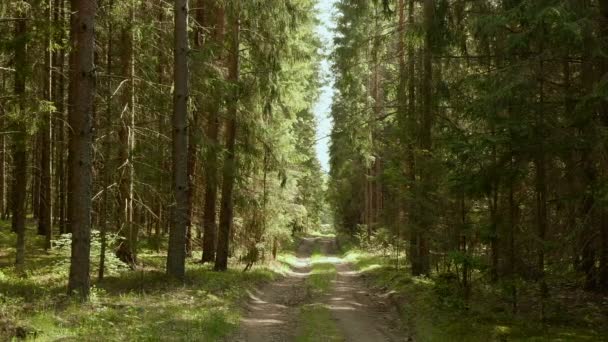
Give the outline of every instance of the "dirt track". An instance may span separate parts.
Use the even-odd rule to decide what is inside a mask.
[[[303,238],[297,252],[297,265],[293,268],[289,275],[250,294],[239,332],[231,341],[244,342],[295,341],[302,322],[298,321],[300,309],[303,305],[313,303],[322,304],[330,310],[332,319],[340,332],[340,340],[358,342],[408,341],[408,334],[400,330],[397,315],[381,296],[369,292],[359,274],[353,271],[353,267],[338,257],[334,238]],[[338,273],[328,293],[319,298],[311,298],[306,287],[306,278],[310,275],[311,265],[311,255],[314,249],[320,250],[322,254],[333,257],[328,259],[335,265]]]

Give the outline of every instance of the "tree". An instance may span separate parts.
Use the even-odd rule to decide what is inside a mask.
[[[95,18],[97,11],[97,1],[72,0],[71,36],[73,47],[71,54],[70,75],[71,108],[68,119],[69,129],[69,148],[68,219],[72,233],[71,259],[68,286],[68,294],[76,293],[81,299],[86,300],[90,292],[90,275],[91,221],[92,197],[92,146],[94,97],[95,89],[95,75],[94,57],[95,45]]]
[[[228,266],[229,244],[234,215],[233,193],[236,180],[236,152],[235,152],[237,132],[237,118],[239,95],[239,72],[240,52],[239,48],[240,44],[240,0],[237,0],[232,8],[230,30],[231,34],[230,41],[230,47],[228,59],[228,67],[229,69],[228,80],[231,84],[230,95],[227,99],[227,112],[225,144],[226,153],[222,173],[222,185],[220,215],[216,256],[214,268],[217,271],[225,271]]]
[[[214,95],[213,98],[209,98],[210,104],[204,108],[208,108],[207,136],[207,148],[205,156],[205,188],[203,222],[203,247],[202,262],[214,262],[216,254],[217,226],[216,221],[216,208],[218,184],[218,172],[219,166],[218,162],[219,140],[220,121],[219,114],[221,102],[221,89],[217,83],[212,89]],[[207,40],[213,44],[213,48],[218,51],[216,57],[218,64],[222,62],[224,54],[223,52],[225,17],[225,11],[223,6],[213,5],[208,7],[210,13],[214,13],[214,26],[212,32],[212,38]],[[206,1],[207,6],[211,4],[211,1]]]
[[[54,112],[50,107],[43,116],[43,122],[40,128],[41,142],[41,150],[40,167],[41,173],[40,178],[41,182],[40,187],[40,201],[38,231],[45,235],[45,249],[51,249],[52,233],[52,162],[51,158],[52,154],[52,131],[53,133],[52,121]],[[53,0],[47,0],[46,7],[47,26],[50,28],[45,42],[45,73],[43,89],[44,89],[44,97],[50,106],[54,99],[53,95],[54,77],[56,77],[53,72],[54,62],[52,47],[53,41],[52,33],[50,29],[53,19]]]
[[[175,20],[174,39],[174,93],[173,116],[173,181],[175,204],[169,240],[169,247],[167,261],[167,274],[183,280],[185,275],[186,241],[186,232],[188,221],[188,141],[188,131],[187,112],[189,92],[188,85],[188,36],[187,32],[188,20],[188,0],[175,0],[174,7]]]
[[[17,234],[16,257],[16,265],[20,268],[24,266],[25,252],[25,227],[26,209],[25,209],[27,181],[27,136],[26,115],[27,111],[26,104],[26,79],[29,72],[27,62],[27,21],[26,14],[28,2],[25,2],[17,7],[16,19],[14,23],[15,52],[14,56],[15,66],[14,93],[17,98],[16,110],[18,114],[14,124],[16,133],[13,138],[12,155],[13,153],[13,170],[12,203],[12,229]]]
[[[131,0],[127,5],[127,18],[125,18],[121,32],[121,45],[122,72],[123,80],[120,111],[120,126],[118,134],[119,138],[118,158],[119,164],[118,170],[119,198],[120,213],[118,223],[122,239],[116,252],[119,259],[135,268],[137,261],[137,228],[133,223],[134,169],[134,163],[133,159],[135,131],[135,86],[134,73],[135,69],[134,56],[134,12],[135,2]]]

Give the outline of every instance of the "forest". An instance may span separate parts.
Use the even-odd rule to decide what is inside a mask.
[[[0,341],[310,341],[608,341],[608,0],[1,0],[0,5]]]

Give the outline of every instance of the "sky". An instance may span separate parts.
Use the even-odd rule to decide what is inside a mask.
[[[338,0],[318,0],[316,7],[318,11],[318,16],[320,24],[317,28],[317,32],[325,46],[323,53],[326,57],[322,60],[321,67],[322,73],[326,81],[321,89],[320,95],[318,100],[314,107],[314,111],[317,121],[317,138],[316,153],[322,167],[325,172],[329,172],[329,147],[330,141],[329,134],[331,133],[332,123],[330,116],[332,101],[334,92],[333,77],[331,74],[330,65],[327,54],[331,51],[333,42],[333,33],[332,29],[336,26],[333,19],[334,5]]]

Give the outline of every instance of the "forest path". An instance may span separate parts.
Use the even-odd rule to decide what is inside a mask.
[[[357,342],[385,342],[410,341],[407,334],[401,331],[398,315],[387,302],[387,298],[369,292],[360,274],[339,256],[335,239],[322,237],[310,237],[302,239],[297,250],[297,262],[288,275],[280,280],[269,284],[257,291],[250,293],[244,316],[241,320],[240,332],[230,341],[239,342],[285,342],[289,341],[308,342],[342,341]],[[327,290],[320,296],[312,295],[308,280],[313,269],[313,263],[318,262],[318,255],[312,258],[313,251],[320,251],[322,263],[335,265],[336,273]],[[303,318],[303,312],[312,307],[321,307],[328,312],[327,319],[317,318],[325,321],[319,327]],[[330,336],[318,330],[336,330]],[[312,331],[314,336],[307,336],[305,331]],[[321,316],[318,312],[312,315]]]
[[[354,270],[352,265],[338,258],[335,264],[337,271],[337,276],[333,283],[332,290],[325,300],[325,304],[329,309],[340,331],[344,341],[352,342],[385,341],[389,342],[410,341],[407,334],[399,329],[401,325],[397,312],[388,302],[387,297],[370,291],[366,285],[360,273]],[[337,255],[338,250],[334,239],[329,243],[325,242],[321,250],[326,255]],[[334,257],[329,260],[336,260]]]

